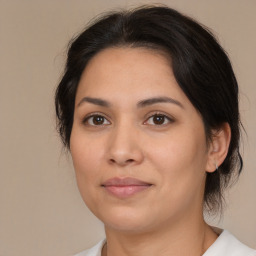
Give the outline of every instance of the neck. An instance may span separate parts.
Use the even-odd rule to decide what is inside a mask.
[[[129,233],[112,229],[108,227],[105,227],[107,239],[107,243],[104,247],[102,255],[105,256],[144,256],[142,255],[153,256],[157,255],[166,256],[201,256],[217,238],[217,236],[214,232],[204,221],[203,217],[198,221],[184,221],[184,218],[181,223],[178,221],[171,225],[171,227],[166,223],[160,228],[157,230],[149,230],[146,232],[129,232]]]

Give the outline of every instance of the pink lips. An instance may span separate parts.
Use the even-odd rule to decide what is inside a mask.
[[[102,185],[108,192],[117,197],[122,198],[126,198],[136,194],[149,188],[152,184],[147,183],[133,178],[112,178],[103,183]]]

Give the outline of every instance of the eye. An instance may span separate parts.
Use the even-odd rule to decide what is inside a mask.
[[[153,125],[165,125],[169,123],[173,122],[173,120],[167,116],[163,114],[155,114],[151,116],[145,121],[146,124]]]
[[[98,114],[94,114],[87,117],[86,117],[83,121],[84,124],[92,126],[101,126],[108,125],[111,123],[103,116]]]

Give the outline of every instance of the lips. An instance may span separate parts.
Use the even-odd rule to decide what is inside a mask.
[[[152,184],[136,179],[128,177],[129,178],[113,178],[106,181],[102,184],[102,187],[104,187],[106,191],[114,196],[121,198],[125,198],[130,197],[143,191],[144,191],[152,186]]]

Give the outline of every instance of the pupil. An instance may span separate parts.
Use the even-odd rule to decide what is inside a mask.
[[[159,115],[155,115],[157,116],[154,116],[153,120],[155,124],[158,124],[159,125],[164,123],[164,116]]]
[[[93,118],[93,122],[95,125],[99,125],[104,123],[104,118],[101,116],[96,116]]]

